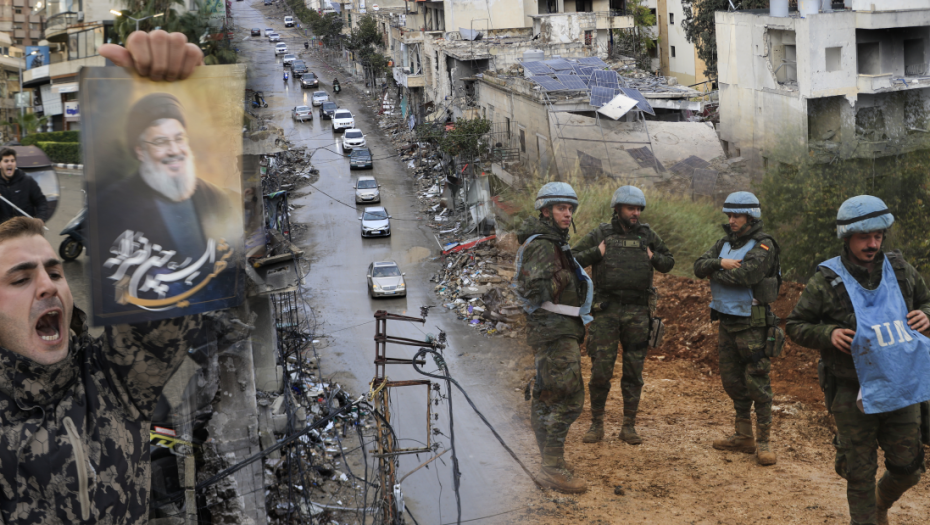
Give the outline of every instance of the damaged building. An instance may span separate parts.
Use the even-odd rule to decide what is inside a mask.
[[[901,0],[879,3],[862,0],[847,0],[845,9],[835,11],[819,9],[819,4],[806,13],[788,12],[787,1],[782,8],[774,1],[772,9],[716,13],[720,109],[720,136],[730,156],[743,157],[757,175],[779,163],[798,165],[803,159],[819,162],[852,159],[871,159],[907,153],[930,146],[930,70],[930,8],[925,0]]]

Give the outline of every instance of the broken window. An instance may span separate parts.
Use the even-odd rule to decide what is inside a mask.
[[[670,54],[672,58],[675,58],[676,56],[676,50],[675,46],[670,46]]]
[[[882,69],[880,51],[880,42],[870,42],[866,43],[857,43],[858,69],[858,74],[877,75],[882,73]]]
[[[905,76],[921,76],[927,74],[927,66],[924,52],[925,48],[924,39],[905,39],[903,43],[904,51]]]
[[[885,133],[885,123],[882,110],[878,107],[865,107],[857,109],[856,116],[856,134],[858,138],[873,141],[879,141],[888,139]]]
[[[825,49],[825,68],[827,72],[837,71],[841,71],[842,51],[842,47],[830,47]]]
[[[674,13],[669,13],[669,23],[670,25],[674,25]]]
[[[584,33],[585,42],[585,46],[591,46],[593,45],[594,37],[594,31],[588,30]]]
[[[769,54],[770,64],[775,75],[777,82],[781,84],[797,82],[797,68],[796,35],[795,31],[785,30],[768,30],[769,42]]]
[[[521,128],[519,130],[519,136],[520,148],[522,153],[526,153],[526,144],[525,129]]]
[[[808,99],[808,122],[809,142],[814,143],[825,142],[840,142],[840,138],[842,126],[842,114],[845,97],[841,96]]]

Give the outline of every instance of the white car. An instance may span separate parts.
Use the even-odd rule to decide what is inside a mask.
[[[292,16],[285,16],[284,19],[284,23],[285,27],[293,27],[294,25],[294,20]]]
[[[321,106],[323,102],[329,101],[329,97],[327,91],[315,91],[312,95],[311,100],[312,106]]]
[[[288,52],[287,45],[283,43],[277,43],[275,47],[275,56],[285,54],[289,53]]]
[[[350,111],[343,109],[339,109],[334,114],[332,121],[333,131],[346,130],[354,128],[354,117]]]
[[[353,128],[345,131],[343,138],[343,149],[346,151],[367,146],[365,136],[360,129]]]
[[[280,40],[280,35],[277,33],[272,33],[268,35],[269,42],[279,42]]]
[[[297,59],[296,55],[292,54],[285,54],[282,60],[284,68],[285,67],[289,67],[293,61]]]
[[[264,35],[267,37],[272,33],[276,32],[274,30],[270,28],[266,28],[265,30],[264,28]]]
[[[311,108],[307,106],[296,106],[292,111],[292,116],[293,120],[298,120],[302,122],[305,120],[313,120],[313,116]]]

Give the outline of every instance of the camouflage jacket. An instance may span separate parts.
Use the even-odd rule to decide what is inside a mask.
[[[601,289],[604,279],[598,279],[598,272],[606,267],[604,256],[600,254],[599,246],[601,242],[614,235],[632,239],[640,239],[653,253],[653,257],[649,261],[651,267],[663,273],[667,273],[673,269],[675,262],[672,254],[658,234],[651,230],[648,224],[640,223],[633,225],[622,219],[615,213],[610,224],[602,223],[579,241],[571,250],[582,267],[593,266],[595,277],[595,291],[599,294],[606,291]],[[650,271],[649,276],[650,282],[646,285],[651,287],[651,280],[652,276]]]
[[[202,332],[199,315],[158,322],[108,327],[102,338],[94,339],[87,334],[84,313],[75,308],[68,356],[60,362],[46,367],[0,347],[0,415],[3,419],[0,452],[0,522],[10,525],[94,523],[142,525],[147,523],[150,480],[150,418],[163,387],[189,347]]]
[[[820,351],[825,365],[835,376],[846,379],[857,379],[855,368],[852,356],[834,348],[831,342],[832,332],[838,328],[856,329],[855,312],[848,309],[821,271],[817,271],[809,281],[798,302],[787,320],[786,333],[799,345]],[[896,267],[896,275],[908,311],[921,310],[930,316],[930,290],[915,268],[906,262],[899,254],[895,254],[892,265]],[[844,266],[863,287],[870,290],[877,288],[881,281],[883,271],[882,266],[884,254],[876,258],[875,268],[871,273],[850,261],[845,249],[841,259]]]
[[[557,228],[550,220],[531,217],[526,220],[518,235],[518,241],[522,244],[532,235],[541,235],[525,247],[520,272],[515,278],[521,295],[534,304],[541,304],[546,301],[569,306],[579,306],[584,302],[585,284],[575,273],[574,264],[563,251],[563,247],[568,249],[568,233]],[[527,342],[531,345],[536,345],[567,337],[574,337],[581,343],[585,334],[584,324],[580,318],[567,316],[539,309],[527,316],[528,327]]]
[[[723,225],[725,236],[717,241],[714,246],[697,259],[694,264],[694,273],[699,278],[707,278],[722,284],[736,286],[751,287],[757,284],[770,274],[777,263],[777,249],[771,236],[762,231],[763,223],[759,219],[747,229],[744,233],[732,232],[728,224]],[[744,257],[740,267],[732,270],[722,270],[720,254],[725,243],[729,242],[732,248],[740,248],[751,239],[757,240],[757,244]],[[765,240],[771,241],[766,244]]]

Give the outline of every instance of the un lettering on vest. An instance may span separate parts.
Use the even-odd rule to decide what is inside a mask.
[[[908,332],[907,326],[903,320],[893,320],[893,322],[887,322],[880,324],[872,325],[871,328],[875,332],[879,346],[883,348],[893,346],[899,343],[904,343],[913,341],[913,337]],[[897,341],[895,341],[895,334],[892,330],[892,325],[894,326],[897,337]],[[887,342],[884,336],[884,331],[887,331]]]

